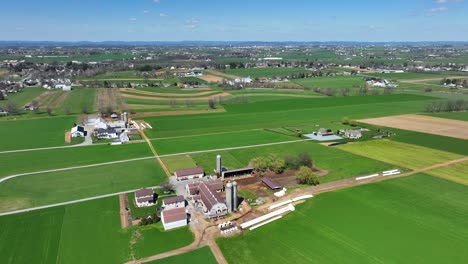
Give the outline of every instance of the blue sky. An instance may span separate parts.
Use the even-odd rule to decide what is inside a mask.
[[[291,0],[287,1],[265,0],[137,0],[42,0],[23,0],[21,1],[4,1],[0,18],[0,40],[104,41],[108,40],[137,41],[219,40],[224,41],[254,40],[259,41],[437,41],[441,40],[468,41],[468,0],[326,0]]]

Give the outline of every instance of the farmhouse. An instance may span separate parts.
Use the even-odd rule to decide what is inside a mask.
[[[362,136],[361,130],[345,130],[344,133],[344,137],[350,139],[360,139]]]
[[[270,178],[266,177],[265,177],[263,178],[262,179],[262,183],[263,183],[272,190],[277,190],[282,188],[282,186],[276,181]]]
[[[153,190],[149,188],[145,188],[143,189],[137,190],[135,193],[135,203],[137,207],[146,207],[154,205],[155,201],[155,198]]]
[[[80,126],[76,126],[71,129],[71,136],[76,138],[77,137],[84,137],[88,134],[87,133],[84,129],[84,127]]]
[[[201,178],[204,176],[204,170],[201,168],[195,168],[191,169],[187,169],[175,171],[174,175],[176,176],[177,181],[181,181],[185,180]]]
[[[109,129],[99,128],[94,131],[94,136],[98,139],[114,139],[118,138],[118,137],[117,133],[115,129]]]
[[[164,210],[172,209],[177,208],[185,207],[185,200],[184,196],[180,195],[179,196],[171,197],[167,198],[163,200],[162,207],[164,207]]]
[[[211,218],[221,217],[226,215],[228,211],[227,205],[225,200],[221,198],[219,192],[222,192],[224,190],[224,186],[221,180],[217,179],[219,180],[214,180],[187,184],[186,187],[188,194],[192,196],[196,206],[202,207],[203,213],[207,216]]]
[[[164,229],[167,230],[185,226],[188,224],[187,218],[187,214],[185,210],[185,206],[180,208],[171,209],[167,210],[163,210],[161,213],[161,219]]]
[[[71,89],[71,85],[68,85],[64,83],[58,83],[56,84],[55,85],[55,89],[62,89],[64,91],[71,91],[72,87]]]
[[[324,137],[325,136],[333,136],[334,134],[332,130],[330,129],[320,128],[320,129],[317,134],[320,136]]]

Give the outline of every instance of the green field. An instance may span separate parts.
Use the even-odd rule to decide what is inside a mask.
[[[64,102],[61,111],[65,111],[66,106],[71,114],[81,114],[85,107],[90,114],[95,111],[96,89],[90,88],[74,88]]]
[[[331,171],[325,176],[319,179],[322,182],[329,182],[335,180],[380,172],[384,170],[395,169],[395,166],[371,159],[349,153],[336,148],[328,147],[312,142],[297,142],[286,144],[224,151],[219,151],[207,153],[195,154],[191,156],[198,166],[204,168],[206,172],[211,173],[215,167],[216,154],[222,155],[223,165],[231,169],[243,168],[247,166],[250,160],[256,157],[266,156],[273,154],[282,158],[288,155],[296,155],[303,152],[310,154],[316,166],[321,169]]]
[[[147,263],[158,264],[177,264],[182,263],[205,264],[217,264],[217,262],[213,254],[208,246],[206,246],[199,249],[194,250],[187,253],[182,254],[175,256],[166,258],[159,260],[153,261]]]
[[[44,150],[0,154],[0,163],[3,165],[0,174],[0,178],[8,175],[22,173],[62,168],[100,163],[138,158],[149,157],[153,155],[146,143],[136,144],[130,144],[114,146],[108,145],[100,145]],[[24,162],[26,161],[35,161],[33,162]]]
[[[311,72],[310,71],[303,68],[244,68],[242,69],[229,69],[223,70],[223,72],[229,74],[233,75],[246,77],[250,76],[251,78],[270,77],[284,77],[294,73],[303,73],[307,74]]]
[[[453,164],[449,166],[429,171],[426,173],[428,174],[452,181],[458,183],[463,184],[468,186],[468,162],[461,162],[463,163]]]
[[[167,166],[171,173],[172,174],[177,170],[187,169],[194,168],[197,166],[194,160],[188,155],[182,155],[178,156],[175,156],[163,157],[162,160],[166,166]]]
[[[287,141],[297,140],[300,138],[296,138],[262,130],[257,130],[255,131],[246,131],[206,135],[195,135],[191,137],[184,137],[169,139],[164,139],[152,140],[153,145],[159,154],[169,154],[203,150],[218,149],[232,147],[244,146]]]
[[[432,263],[467,263],[468,253],[465,249],[468,239],[468,187],[426,175],[421,174],[413,176],[318,195],[304,203],[297,206],[296,210],[281,219],[240,236],[232,238],[219,238],[217,242],[229,263],[250,263],[254,264],[267,263]]]
[[[119,203],[117,196],[103,199],[18,214],[0,217],[0,238],[0,262],[8,264],[29,263],[122,263],[130,259],[131,255],[140,258],[178,248],[189,244],[193,239],[192,235],[187,228],[178,229],[170,232],[162,232],[160,223],[144,228],[130,228],[123,231],[120,226]],[[141,235],[138,239],[132,238],[136,231]],[[131,245],[131,240],[135,240],[135,245]]]
[[[66,131],[71,129],[73,125],[77,120],[77,116],[71,116],[67,117],[57,117],[43,118],[24,120],[18,120],[0,121],[0,138],[2,139],[0,142],[0,151],[21,149],[25,149],[47,147],[68,145],[64,141]]]
[[[0,212],[8,211],[63,202],[90,197],[142,188],[145,187],[155,186],[167,179],[166,175],[160,166],[154,159],[129,162],[103,166],[37,174],[24,176],[10,179],[0,184]]]
[[[446,112],[448,113],[444,113],[428,114],[431,116],[442,118],[454,119],[455,120],[468,121],[468,112]]]
[[[360,142],[339,146],[340,149],[359,155],[389,163],[406,168],[413,169],[419,169],[446,162],[452,160],[460,159],[463,156],[456,154],[442,151],[405,143],[387,140],[374,140],[372,141]]]
[[[8,101],[11,101],[15,103],[18,108],[22,110],[25,106],[46,90],[42,88],[38,87],[28,87],[23,90],[23,91],[16,93],[10,93],[6,98],[7,100],[0,101],[0,107],[4,107]]]
[[[361,86],[365,85],[365,81],[364,81],[362,76],[334,76],[332,77],[322,77],[310,78],[300,79],[294,80],[294,82],[308,87],[315,88],[336,88],[340,89],[345,88],[358,88]]]
[[[289,99],[256,103],[243,105],[230,105],[225,107],[229,112],[208,115],[170,116],[144,118],[155,128],[147,132],[150,138],[201,134],[263,128],[273,128],[287,126],[312,124],[320,122],[340,121],[345,115],[353,119],[377,117],[409,113],[419,113],[432,97],[408,95],[390,95],[388,96],[378,96],[326,98],[296,99]]]

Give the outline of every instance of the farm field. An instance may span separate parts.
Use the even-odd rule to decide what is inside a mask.
[[[463,184],[468,186],[468,162],[461,162],[463,163],[453,164],[449,166],[429,171],[426,173],[435,176],[452,181],[458,183]]]
[[[410,169],[419,169],[445,162],[462,158],[463,156],[456,154],[428,148],[415,145],[397,142],[384,139],[385,140],[379,140],[360,142],[339,146],[338,148],[352,153],[399,166]]]
[[[12,101],[16,104],[17,108],[21,109],[21,110],[29,103],[41,94],[45,92],[46,90],[40,87],[30,87],[23,89],[23,91],[16,93],[9,93],[5,100],[0,101],[0,107],[4,107],[8,101]]]
[[[340,121],[345,116],[354,119],[375,117],[420,112],[426,103],[426,99],[431,97],[418,97],[398,95],[397,95],[371,97],[352,99],[342,105],[337,104],[336,98],[318,99],[293,99],[263,102],[245,105],[237,105],[225,106],[229,113],[224,113],[208,115],[175,116],[167,117],[148,117],[144,120],[151,124],[153,128],[147,135],[151,138],[179,136],[252,129],[311,124],[318,122]]]
[[[151,142],[160,155],[205,150],[226,148],[270,143],[297,140],[300,138],[287,136],[262,130],[257,130],[253,131],[244,131],[218,134],[214,134],[207,136],[203,135],[188,137],[173,138],[152,140]]]
[[[99,145],[58,149],[42,150],[27,152],[6,153],[0,154],[0,163],[3,165],[0,174],[0,179],[5,176],[13,174],[46,170],[93,164],[138,158],[154,156],[146,143],[137,143],[117,146],[105,145]],[[23,162],[27,160],[35,162]]]
[[[365,81],[364,81],[362,76],[335,76],[331,77],[324,77],[308,78],[293,80],[296,83],[312,88],[336,88],[340,89],[345,88],[358,88],[365,85]]]
[[[413,130],[419,132],[427,133],[463,139],[468,139],[468,122],[442,118],[420,115],[400,115],[398,116],[391,116],[380,118],[367,119],[359,120],[359,122],[371,124],[398,128],[401,129]]]
[[[63,103],[62,111],[66,113],[68,108],[69,113],[78,114],[82,113],[85,108],[90,113],[94,112],[95,110],[96,89],[92,88],[75,88],[69,92],[70,94]]]
[[[0,210],[2,212],[33,207],[70,201],[85,198],[125,191],[136,189],[148,186],[155,186],[167,179],[166,175],[155,159],[144,160],[94,167],[55,172],[44,173],[19,177],[7,180],[0,184]]]
[[[468,187],[427,175],[420,174],[414,176],[381,182],[318,195],[304,203],[297,206],[296,210],[281,219],[241,236],[230,238],[219,238],[217,242],[229,263],[250,263],[254,264],[267,263],[426,263],[463,263],[468,261],[468,253],[463,249],[468,242]]]
[[[0,262],[8,264],[27,263],[87,263],[91,261],[95,263],[121,263],[130,259],[132,255],[138,258],[144,257],[180,247],[189,244],[193,239],[191,234],[186,228],[175,230],[171,232],[162,232],[160,223],[153,226],[142,228],[130,228],[123,231],[120,226],[118,197],[111,197],[103,199],[35,211],[26,213],[0,217],[0,225],[5,228],[0,229],[0,236],[4,239],[0,240]],[[133,246],[130,245],[136,231],[141,235]],[[150,237],[151,241],[146,240]]]
[[[434,117],[451,119],[455,120],[466,121],[468,122],[468,112],[447,112],[449,113],[445,113],[427,114]]]
[[[182,263],[205,264],[217,264],[217,262],[213,254],[208,246],[206,246],[199,249],[191,251],[190,252],[171,257],[166,258],[159,260],[149,262],[147,263],[154,264],[177,264]]]
[[[323,170],[329,170],[329,174],[320,178],[321,183],[357,176],[375,173],[391,169],[395,169],[395,165],[389,164],[352,154],[348,152],[335,148],[323,146],[319,144],[305,141],[306,142],[297,142],[279,145],[268,146],[234,150],[195,154],[191,156],[198,166],[203,167],[207,172],[211,172],[215,167],[216,155],[221,154],[223,161],[223,165],[231,169],[243,168],[247,166],[251,159],[262,156],[275,155],[282,158],[288,155],[297,155],[301,153],[306,153],[310,154],[316,167]]]
[[[244,68],[242,69],[229,69],[223,70],[224,73],[232,75],[246,77],[250,76],[251,78],[270,77],[275,77],[273,76],[282,77],[290,75],[288,74],[299,73],[310,73],[310,71],[305,69],[306,68]]]
[[[48,147],[68,145],[64,140],[64,134],[66,130],[70,130],[73,125],[77,120],[77,116],[69,116],[65,117],[52,117],[24,120],[16,120],[0,121],[0,138],[5,139],[0,141],[0,151]],[[34,134],[30,132],[34,130]]]
[[[176,156],[172,156],[166,157],[161,158],[163,162],[167,167],[172,175],[176,170],[178,170],[194,168],[198,166],[197,165],[193,159],[188,155],[180,155]]]
[[[361,75],[367,76],[371,76],[388,79],[393,80],[421,80],[434,79],[438,79],[442,80],[444,77],[448,77],[452,75],[449,73],[412,73],[407,72],[403,73],[366,73]]]

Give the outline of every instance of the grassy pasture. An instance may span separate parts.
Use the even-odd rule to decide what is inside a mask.
[[[468,186],[468,162],[464,162],[462,163],[454,164],[446,167],[440,168],[427,172],[427,174],[429,174],[435,176],[452,181],[458,183],[463,184]]]
[[[213,254],[208,246],[206,246],[199,249],[194,250],[187,253],[182,254],[175,256],[166,258],[159,260],[153,261],[147,263],[154,264],[177,264],[182,263],[205,264],[216,264],[217,262]]]
[[[146,160],[115,164],[95,167],[30,175],[10,179],[0,184],[0,211],[8,211],[57,203],[101,195],[108,194],[151,186],[155,186],[167,179],[165,174],[161,167],[154,159]]]
[[[4,107],[6,105],[7,101],[12,101],[16,103],[16,105],[19,109],[23,109],[25,105],[32,101],[42,93],[46,91],[46,90],[40,87],[28,87],[24,89],[23,90],[23,91],[16,93],[9,93],[7,97],[6,96],[6,100],[0,101],[0,107]]]
[[[114,146],[108,145],[100,145],[81,147],[77,147],[58,149],[42,150],[27,152],[5,153],[0,155],[0,162],[2,165],[2,169],[0,172],[0,178],[8,175],[21,173],[38,171],[93,164],[144,157],[149,157],[153,155],[147,144],[142,143],[140,144],[130,144]],[[33,162],[26,162],[28,161],[35,161]]]
[[[39,148],[44,147],[61,146],[66,145],[64,138],[65,131],[70,129],[77,120],[77,116],[71,116],[67,117],[56,117],[35,119],[23,120],[18,120],[0,121],[0,138],[3,138],[0,142],[0,151],[20,149]]]
[[[197,166],[194,160],[188,155],[181,155],[179,156],[175,156],[163,157],[162,160],[164,163],[168,168],[172,174],[176,171],[178,170],[194,168]]]
[[[442,151],[405,143],[387,140],[374,140],[372,141],[360,142],[339,146],[340,149],[359,155],[363,156],[410,169],[418,169],[427,167],[444,162],[461,158],[463,156],[456,154]]]
[[[289,74],[298,73],[309,73],[311,72],[303,68],[246,68],[242,69],[227,69],[222,71],[225,73],[233,75],[246,77],[250,76],[252,78],[267,77],[271,77],[275,76],[279,77],[288,76]]]
[[[167,232],[161,231],[161,223],[143,228],[131,228],[123,231],[120,226],[119,207],[118,197],[112,197],[97,200],[7,216],[0,217],[0,225],[5,228],[0,229],[0,263],[31,263],[122,263],[130,259],[131,255],[140,258],[170,250],[189,244],[193,239],[192,234],[185,228]],[[136,231],[142,235],[135,240],[136,244],[132,246],[130,241],[135,239],[131,237]]]
[[[280,157],[284,157],[288,155],[296,155],[304,152],[310,154],[316,166],[324,170],[330,170],[329,174],[321,178],[321,182],[329,182],[335,180],[347,178],[362,175],[370,174],[390,169],[395,169],[395,166],[371,159],[352,154],[342,150],[335,148],[323,146],[319,144],[311,142],[298,142],[286,144],[234,150],[195,154],[191,155],[199,167],[203,167],[206,172],[211,172],[215,167],[216,154],[222,155],[223,165],[231,169],[242,168],[247,166],[250,160],[256,157],[265,156],[272,154]]]
[[[207,135],[201,135],[197,136],[168,139],[164,139],[152,140],[151,142],[159,154],[169,154],[186,152],[204,150],[253,145],[278,142],[295,140],[300,139],[262,130],[255,131],[246,131]]]
[[[468,241],[468,187],[426,175],[421,174],[408,177],[321,194],[303,204],[298,205],[295,211],[281,219],[250,232],[245,235],[232,238],[219,238],[217,242],[229,263],[250,263],[254,264],[267,263],[432,263],[464,263],[468,261],[468,252],[464,249]]]
[[[428,114],[428,115],[436,117],[443,118],[451,119],[463,121],[468,121],[468,112],[450,112],[446,113],[442,113]]]
[[[82,113],[84,106],[90,113],[95,111],[96,89],[92,88],[74,88],[70,93],[60,110],[64,111],[65,107],[69,107],[70,113],[78,114]]]
[[[365,82],[362,76],[335,76],[331,77],[325,77],[307,78],[294,80],[294,82],[308,87],[315,88],[317,87],[322,88],[336,88],[340,89],[345,88],[358,88],[366,83]]]
[[[366,99],[350,99],[347,104],[334,98],[314,99],[293,99],[254,103],[252,104],[226,106],[228,113],[201,115],[154,117],[144,118],[154,128],[146,134],[151,138],[201,134],[263,128],[272,128],[284,126],[292,126],[331,121],[339,121],[345,116],[354,119],[376,117],[420,112],[425,106],[427,97],[416,97],[400,95],[370,97]]]

